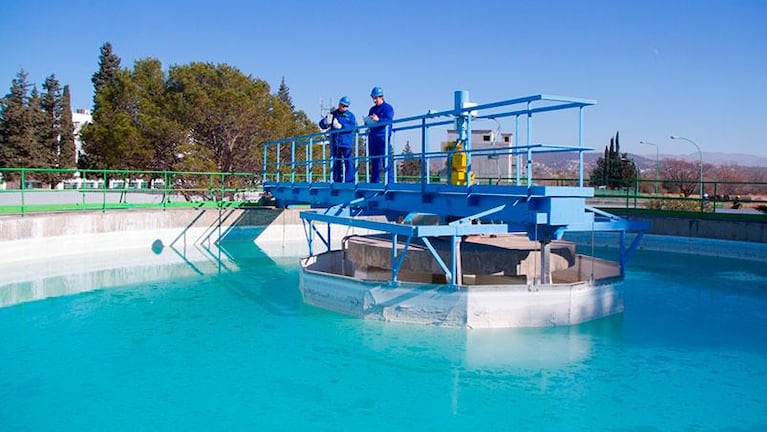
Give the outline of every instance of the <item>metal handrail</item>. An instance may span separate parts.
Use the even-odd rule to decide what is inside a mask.
[[[99,210],[126,208],[215,207],[226,204],[249,202],[247,197],[261,192],[261,175],[251,172],[222,173],[218,172],[140,170],[90,170],[21,167],[17,168],[0,168],[0,214],[22,214],[34,211]]]
[[[454,151],[428,151],[428,130],[435,127],[452,125],[458,118],[469,119],[469,123],[478,119],[495,119],[514,116],[516,125],[514,136],[519,139],[520,116],[525,119],[527,135],[525,144],[487,149],[473,149],[468,141],[464,149],[469,158],[467,178],[471,176],[472,170],[470,161],[472,156],[507,155],[516,157],[516,169],[515,184],[520,185],[526,181],[529,187],[532,176],[532,158],[534,154],[558,152],[578,152],[579,176],[579,185],[583,187],[583,152],[594,150],[583,146],[582,109],[596,103],[592,100],[546,95],[531,96],[472,106],[468,106],[376,123],[375,126],[360,125],[353,128],[309,134],[263,142],[263,182],[295,182],[295,174],[302,168],[310,180],[316,175],[320,182],[332,181],[328,174],[334,158],[328,156],[329,143],[334,135],[340,133],[355,133],[355,153],[352,159],[357,166],[365,166],[372,159],[367,153],[366,141],[370,127],[387,126],[391,128],[384,160],[393,172],[396,168],[395,160],[402,160],[408,156],[389,154],[397,133],[408,130],[420,130],[421,144],[413,149],[413,158],[418,158],[424,163],[429,159],[450,157]],[[532,115],[546,112],[577,109],[579,117],[578,146],[562,146],[549,144],[535,143],[532,134]],[[527,160],[524,178],[522,174],[521,159],[525,155]],[[315,146],[320,146],[323,156],[319,158],[314,157]],[[422,175],[422,183],[428,183],[430,175]],[[357,169],[355,183],[362,181]],[[384,176],[384,182],[388,182],[388,176]],[[291,155],[286,156],[288,147]]]

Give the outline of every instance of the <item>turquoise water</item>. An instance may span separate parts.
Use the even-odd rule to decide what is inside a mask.
[[[303,305],[297,288],[298,268],[295,258],[271,260],[251,243],[239,242],[224,246],[231,262],[215,271],[205,271],[201,265],[177,264],[169,279],[146,277],[147,266],[101,271],[97,278],[127,281],[107,288],[0,307],[0,431],[81,431],[388,430],[498,430],[741,431],[767,430],[767,266],[761,263],[675,254],[639,252],[632,262],[625,283],[625,314],[573,327],[540,329],[472,330],[410,326],[358,320]],[[17,281],[0,290],[35,290]],[[147,263],[157,258],[147,250]]]

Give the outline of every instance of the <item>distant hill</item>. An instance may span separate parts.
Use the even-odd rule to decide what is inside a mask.
[[[577,153],[547,153],[534,155],[535,171],[544,176],[555,172],[569,171],[573,172],[577,170]],[[717,166],[726,165],[736,165],[746,168],[767,168],[767,158],[753,155],[720,153],[703,153],[704,164],[713,164]],[[635,162],[640,171],[654,170],[656,161],[654,154],[652,157],[628,153],[628,157]],[[584,154],[584,170],[590,170],[595,166],[598,159],[603,156],[603,152],[589,152]],[[674,159],[697,163],[700,156],[696,153],[688,155],[679,155],[659,154],[660,160]],[[436,158],[429,161],[430,169],[435,172],[442,172],[445,168],[445,160]]]
[[[725,165],[737,165],[745,167],[767,167],[767,158],[753,155],[743,154],[736,154],[709,152],[702,153],[704,164]],[[577,161],[577,155],[572,153],[551,153],[549,154],[542,154],[534,156],[534,161],[554,170],[565,170]],[[636,163],[640,170],[652,169],[655,165],[655,158],[631,153],[628,153],[628,157]],[[659,154],[660,160],[669,159],[674,159],[692,162],[698,162],[700,156],[696,153],[687,155],[677,155]],[[586,167],[593,167],[598,159],[604,155],[600,152],[584,153],[584,163]]]
[[[716,165],[736,165],[750,167],[767,167],[767,157],[762,157],[749,154],[712,152],[703,152],[702,155],[704,163],[710,163]],[[680,159],[686,161],[697,162],[700,156],[697,153],[685,155],[660,155],[661,159],[668,158]]]

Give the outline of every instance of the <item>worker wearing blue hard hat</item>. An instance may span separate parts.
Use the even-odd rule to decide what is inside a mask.
[[[352,160],[352,149],[354,145],[354,141],[356,124],[356,119],[353,113],[349,110],[350,100],[347,96],[342,96],[339,101],[338,107],[327,114],[319,123],[320,128],[330,130],[331,155],[333,159],[333,182],[345,182],[352,183],[355,179],[355,171],[354,164]]]
[[[385,157],[387,146],[387,142],[391,134],[391,124],[385,124],[392,121],[394,114],[394,110],[392,106],[384,101],[384,93],[381,87],[376,86],[371,89],[371,96],[374,104],[370,109],[368,115],[370,122],[367,122],[370,126],[368,138],[368,153],[371,158],[370,181],[376,183],[381,181],[381,176],[382,168],[385,167],[389,181],[393,182],[393,168],[391,160],[387,161]],[[373,126],[377,123],[385,123],[378,126]]]

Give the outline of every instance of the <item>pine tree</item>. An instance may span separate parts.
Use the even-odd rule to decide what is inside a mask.
[[[295,107],[293,103],[292,99],[289,93],[289,89],[285,82],[285,78],[283,75],[278,91],[277,95],[279,99],[285,103],[290,107],[291,111],[295,111]]]
[[[26,167],[29,160],[28,150],[36,143],[35,131],[33,125],[32,113],[29,107],[29,91],[30,85],[27,80],[27,73],[22,69],[12,81],[10,91],[2,100],[0,107],[0,167]],[[5,172],[4,180],[14,180],[19,173]]]
[[[83,126],[80,133],[83,144],[83,154],[88,155],[81,160],[83,168],[102,169],[146,169],[148,159],[144,152],[146,139],[138,128],[139,114],[138,89],[132,80],[130,71],[119,69],[120,59],[112,52],[110,43],[106,43],[101,47],[100,68],[93,76],[94,90],[94,101],[93,122]]]
[[[106,87],[110,86],[114,87],[117,83],[118,74],[120,70],[120,65],[121,59],[113,53],[111,43],[105,42],[100,49],[99,64],[99,69],[92,77],[92,82],[94,86],[94,112],[97,110],[99,101],[97,97]]]

